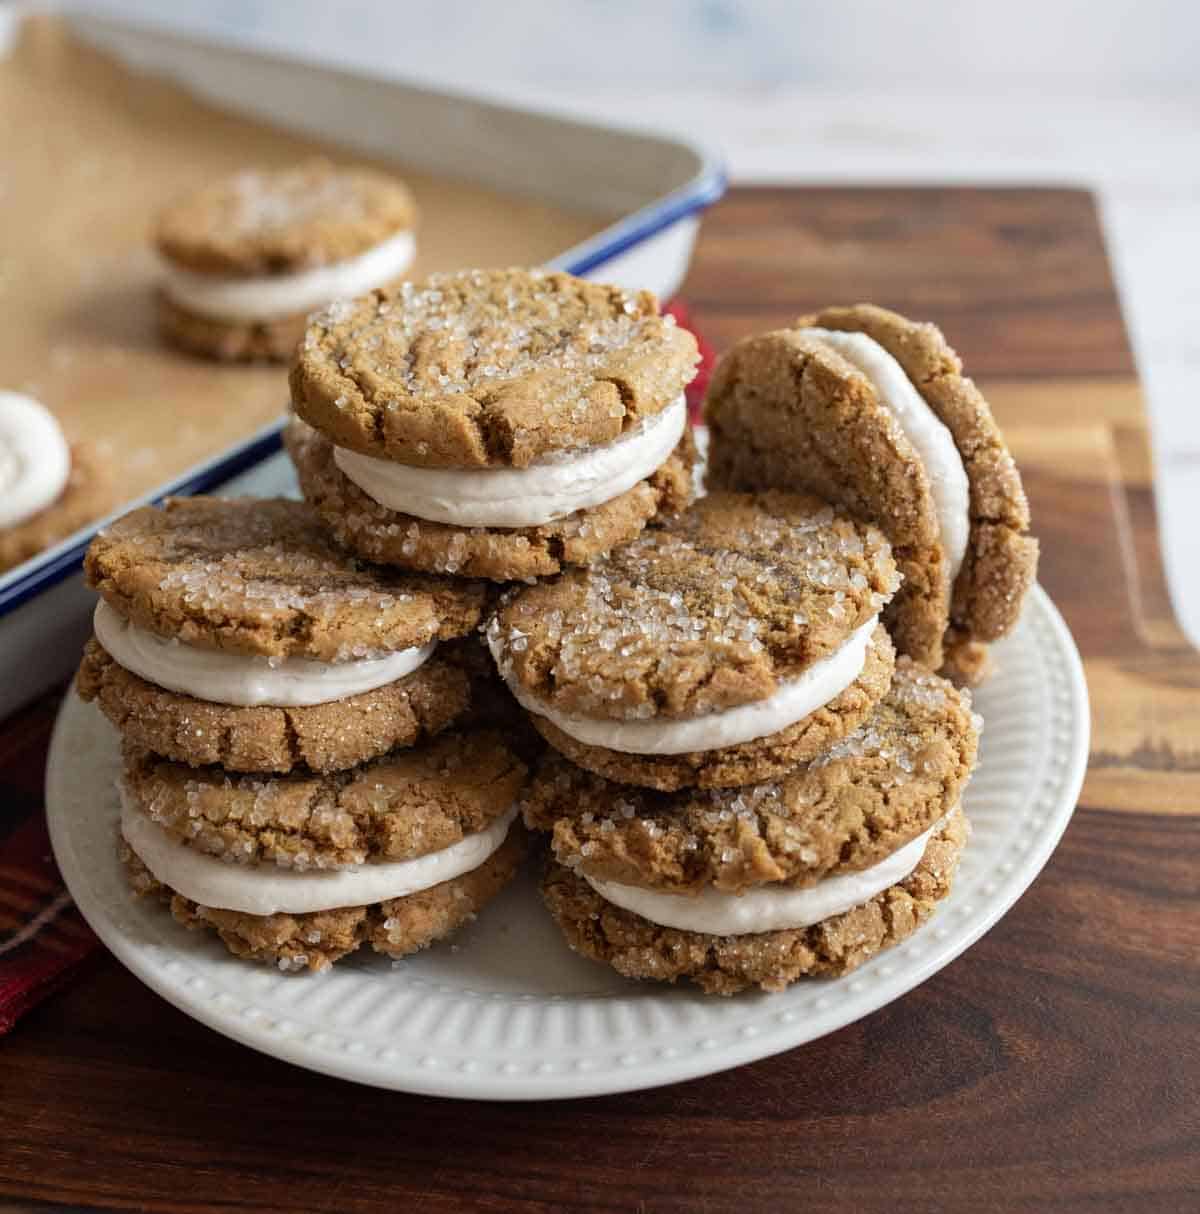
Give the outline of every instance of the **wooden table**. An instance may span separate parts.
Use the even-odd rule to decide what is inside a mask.
[[[1023,468],[1043,549],[1042,581],[1063,611],[1083,651],[1094,705],[1094,749],[1079,811],[1043,876],[993,932],[920,989],[862,1022],[788,1054],[708,1079],[635,1095],[535,1106],[468,1104],[374,1091],[307,1073],[238,1046],[179,1014],[106,957],[71,989],[30,1014],[0,1047],[0,1194],[21,1202],[180,1211],[217,1209],[358,1210],[832,1210],[1195,1210],[1200,1199],[1197,1038],[1200,1025],[1200,661],[1174,625],[1159,561],[1146,430],[1138,384],[1091,196],[1068,190],[764,190],[737,190],[709,216],[686,293],[700,327],[720,346],[827,302],[870,299],[940,322],[989,396]],[[49,725],[44,707],[23,728]]]

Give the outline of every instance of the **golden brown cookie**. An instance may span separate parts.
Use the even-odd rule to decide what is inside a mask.
[[[113,493],[112,480],[107,464],[89,443],[73,443],[71,447],[71,468],[67,484],[58,499],[32,517],[11,527],[0,529],[0,573],[27,561],[96,519],[111,507]]]
[[[408,955],[449,936],[472,919],[516,875],[526,851],[524,830],[514,825],[502,845],[477,868],[426,890],[371,905],[297,914],[253,915],[231,910],[201,906],[158,882],[126,843],[120,847],[130,885],[139,896],[155,896],[168,904],[174,917],[191,930],[213,930],[232,955],[273,965],[283,972],[318,972],[367,943],[376,951],[396,959]]]
[[[717,936],[663,927],[606,901],[582,877],[554,861],[548,865],[542,888],[544,902],[574,950],[629,977],[671,982],[687,977],[709,994],[730,995],[754,987],[776,992],[805,976],[835,976],[848,973],[882,950],[904,940],[932,914],[938,902],[948,895],[967,834],[966,819],[960,809],[949,818],[941,833],[931,838],[916,869],[908,877],[852,909],[805,928],[732,936]]]
[[[300,772],[267,778],[228,773],[220,768],[195,768],[163,759],[128,742],[125,747],[124,788],[133,805],[182,844],[242,865],[273,864],[300,870],[352,867],[372,859],[405,860],[443,849],[484,828],[511,808],[525,782],[526,768],[495,731],[445,732],[409,750],[401,750],[348,771],[322,775]]]
[[[307,313],[341,294],[336,287],[315,300],[302,291],[303,306],[281,307],[278,287],[305,273],[352,261],[413,230],[417,215],[411,194],[401,181],[374,170],[340,168],[318,158],[288,169],[269,171],[248,170],[209,184],[169,205],[158,218],[154,241],[168,268],[159,300],[160,327],[166,339],[189,351],[226,360],[287,359],[303,334]],[[267,283],[275,293],[247,313],[244,292],[240,308],[204,292],[206,284]],[[399,272],[376,277],[364,290],[399,276]]]
[[[817,758],[775,779],[737,789],[664,793],[623,786],[584,771],[555,754],[545,757],[523,799],[523,819],[531,829],[550,832],[554,859],[583,876],[682,895],[708,888],[735,894],[762,885],[806,888],[825,878],[872,867],[928,829],[957,805],[975,762],[979,734],[967,694],[902,657],[891,690],[866,723]]]
[[[812,497],[771,492],[758,495],[716,493],[591,566],[505,595],[486,632],[501,673],[546,738],[566,752],[582,765],[622,780],[659,788],[753,782],[816,754],[855,728],[888,689],[893,658],[891,642],[873,621],[898,584],[889,546],[879,529],[853,521]]]
[[[483,584],[371,568],[334,546],[311,506],[284,499],[227,499],[195,497],[134,510],[99,534],[86,553],[86,580],[119,615],[146,630],[197,647],[272,658],[297,657],[332,663],[375,657],[468,633],[478,622],[486,598]]]
[[[285,431],[285,445],[296,467],[302,491],[338,542],[367,560],[408,569],[441,572],[501,581],[525,580],[552,575],[571,565],[583,564],[636,537],[651,521],[670,517],[686,507],[691,498],[695,447],[687,433],[671,456],[652,475],[610,501],[539,526],[516,528],[464,528],[412,517],[382,507],[345,476],[333,459],[333,445],[328,438],[297,418]]]
[[[705,414],[711,431],[709,481],[716,487],[746,489],[772,487],[805,488],[882,527],[891,540],[905,581],[886,614],[898,649],[935,668],[943,664],[945,631],[952,626],[966,641],[994,641],[1011,629],[1036,572],[1037,544],[1028,534],[1029,512],[1019,475],[986,402],[937,328],[870,305],[848,308],[832,308],[797,320],[796,327],[744,339],[720,362],[709,388]],[[821,337],[803,331],[812,327],[865,334],[895,358],[926,404],[949,431],[964,465],[970,492],[970,532],[965,559],[951,589],[946,584],[947,567],[929,478],[913,445],[869,379]]]
[[[408,465],[461,469],[524,468],[545,457],[611,442],[675,402],[694,375],[698,354],[694,337],[660,314],[654,295],[587,282],[564,273],[511,269],[437,275],[424,282],[376,292],[313,317],[290,376],[295,412],[341,447]]]
[[[839,515],[814,497],[771,492],[757,495],[718,493],[700,499],[689,510],[588,567],[505,595],[488,626],[489,643],[509,684],[561,711],[617,720],[693,717],[762,700],[777,690],[779,682],[834,652],[879,612],[898,585],[889,545],[879,530]]]
[[[439,655],[427,661],[408,676],[370,691],[322,704],[294,707],[257,706],[239,707],[205,701],[158,687],[123,668],[94,638],[87,643],[75,683],[83,700],[94,701],[129,743],[193,767],[219,765],[229,771],[252,773],[286,773],[300,767],[318,773],[345,770],[437,733],[462,716],[470,701],[470,685],[466,673]]]

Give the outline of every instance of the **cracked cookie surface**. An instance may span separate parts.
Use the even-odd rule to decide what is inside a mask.
[[[487,628],[489,641],[505,679],[559,712],[615,720],[686,719],[765,700],[778,690],[781,682],[833,653],[878,612],[898,585],[890,548],[880,530],[854,521],[809,495],[768,492],[760,494],[714,493],[588,567],[507,595]]]
[[[143,507],[114,522],[92,541],[84,561],[86,580],[122,617],[147,630],[195,646],[269,657],[300,657],[329,662],[372,657],[462,635],[476,626],[486,601],[484,584],[368,567],[333,544],[314,509],[304,503],[281,499],[227,499],[197,497],[166,500],[162,507]]]
[[[313,317],[290,374],[295,412],[338,445],[361,453],[416,466],[473,469],[501,467],[524,468],[541,459],[614,440],[674,402],[694,375],[699,352],[694,337],[660,314],[655,296],[587,282],[564,273],[511,269],[446,274],[373,292],[353,302],[340,302]]]

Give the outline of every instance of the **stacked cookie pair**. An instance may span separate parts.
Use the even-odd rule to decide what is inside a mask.
[[[320,968],[365,944],[392,957],[401,957],[449,934],[475,914],[515,874],[525,848],[515,806],[527,769],[494,731],[453,727],[469,708],[469,676],[448,652],[477,625],[486,602],[481,584],[369,568],[333,547],[311,509],[299,502],[194,498],[134,511],[97,537],[86,556],[86,578],[101,596],[77,681],[82,698],[94,701],[123,735],[124,769],[120,785],[122,850],[134,890],[163,897],[186,926],[214,929],[231,952],[291,971]]]
[[[573,948],[634,978],[692,979],[708,992],[729,994],[753,985],[775,991],[804,975],[842,973],[911,932],[946,894],[967,832],[959,801],[975,759],[979,731],[966,694],[896,652],[879,618],[901,583],[890,545],[881,532],[803,494],[717,492],[608,557],[545,584],[508,593],[488,627],[488,641],[503,677],[553,751],[541,762],[525,801],[525,824],[548,835],[552,856],[543,883],[544,900]]]
[[[627,543],[653,520],[678,512],[691,498],[694,455],[684,390],[695,374],[699,351],[694,337],[661,313],[654,295],[590,283],[563,273],[501,270],[447,274],[336,304],[312,318],[289,375],[294,419],[285,437],[303,491],[341,545],[365,559],[395,566],[508,582],[550,576]]]
[[[312,310],[399,279],[415,258],[417,213],[413,197],[403,182],[379,170],[340,168],[321,158],[276,170],[251,169],[211,182],[167,205],[158,217],[153,240],[162,265],[157,315],[164,339],[185,351],[223,361],[289,360]]]

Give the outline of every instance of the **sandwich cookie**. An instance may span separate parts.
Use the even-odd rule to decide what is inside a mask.
[[[414,261],[416,210],[409,190],[399,181],[375,170],[340,169],[321,159],[281,171],[246,171],[207,186],[168,207],[159,218],[155,241],[164,266],[159,301],[161,329],[168,340],[186,350],[224,360],[287,359],[303,334],[307,315],[335,300],[354,297],[400,278]]]
[[[83,699],[95,701],[128,741],[194,767],[217,763],[240,772],[334,771],[348,768],[443,729],[467,709],[470,689],[466,673],[437,653],[439,643],[472,632],[484,608],[484,584],[371,568],[333,547],[313,510],[300,501],[193,498],[135,510],[97,536],[85,557],[86,580],[102,596],[76,684]]]
[[[876,952],[910,935],[947,893],[967,831],[960,800],[976,758],[979,725],[964,691],[900,657],[891,690],[867,722],[817,758],[776,779],[734,790],[655,792],[624,787],[581,771],[559,756],[544,761],[522,805],[527,826],[551,833],[551,859],[542,885],[546,903],[572,947],[628,976],[672,981],[687,976],[709,993],[730,994],[752,985],[776,991],[805,975],[847,973]]]
[[[1029,534],[1029,511],[1020,476],[985,400],[938,329],[870,305],[857,305],[801,318],[794,327],[743,339],[716,368],[705,406],[710,433],[709,484],[725,489],[804,488],[881,527],[891,540],[905,582],[886,614],[898,651],[971,682],[985,671],[979,647],[1006,634],[1016,622],[1025,595],[1036,576],[1037,543]]]
[[[0,573],[22,563],[85,525],[103,511],[108,499],[108,479],[91,449],[85,445],[69,445],[54,415],[35,399],[16,392],[0,391]]]
[[[879,529],[843,516],[810,496],[771,492],[759,494],[714,493],[604,559],[552,581],[507,592],[486,631],[500,673],[545,740],[582,767],[622,782],[665,790],[739,785],[767,779],[813,757],[858,727],[888,690],[895,655],[878,615],[899,584],[889,545]]]
[[[265,779],[173,764],[136,747],[127,746],[122,784],[121,847],[134,890],[162,897],[185,926],[213,929],[234,955],[277,965],[282,971],[319,970],[364,944],[393,957],[402,957],[448,935],[473,917],[514,876],[525,851],[524,830],[517,820],[517,802],[527,771],[495,732],[452,733],[337,775],[296,774]]]
[[[690,498],[693,455],[683,390],[696,372],[695,338],[660,313],[654,295],[584,282],[567,274],[509,270],[441,275],[331,307],[313,318],[291,372],[292,405],[299,419],[286,438],[306,498],[314,503],[340,542],[368,560],[506,581],[550,575],[568,564],[583,563],[633,538],[653,518],[678,512]]]

